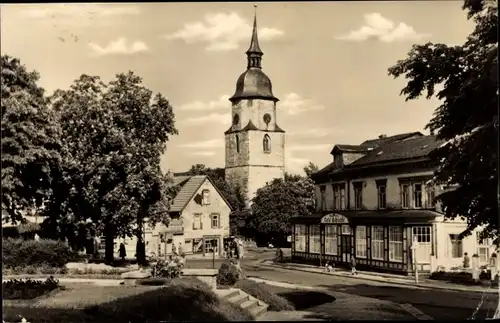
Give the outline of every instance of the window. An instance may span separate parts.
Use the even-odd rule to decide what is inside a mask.
[[[373,226],[372,229],[371,249],[372,255],[372,259],[381,260],[385,259],[384,258],[384,237],[383,226]]]
[[[198,230],[202,229],[202,220],[201,222],[202,214],[200,213],[195,213],[193,216],[193,230]]]
[[[320,253],[320,247],[321,249],[320,240],[320,226],[318,225],[313,225],[309,226],[309,252],[312,253]]]
[[[264,137],[263,142],[263,148],[264,152],[268,153],[271,152],[271,140],[269,136],[269,135],[266,134]]]
[[[381,209],[385,209],[386,205],[386,189],[385,185],[380,185],[377,187],[378,193],[378,208]]]
[[[366,231],[366,226],[357,226],[356,229],[356,257],[359,258],[366,258],[367,254],[367,245],[366,236],[367,238]]]
[[[218,251],[218,239],[209,239],[205,240],[205,253],[213,253],[211,252],[217,253]]]
[[[413,233],[412,242],[414,238],[417,240],[418,244],[416,251],[417,261],[420,263],[424,262],[429,263],[430,261],[430,256],[432,251],[431,232],[431,226],[425,226],[423,227],[413,227]]]
[[[326,188],[325,186],[321,186],[320,189],[320,204],[319,202],[320,210],[322,211],[326,210]]]
[[[296,226],[295,224],[295,237],[294,239],[295,251],[304,252],[306,251],[306,226],[301,224],[297,224]]]
[[[236,148],[236,152],[239,153],[240,151],[240,145],[239,136],[237,135],[235,136]]]
[[[429,208],[435,208],[435,187],[430,185],[429,185],[427,186],[426,187],[426,207]]]
[[[198,253],[202,253],[203,251],[203,239],[193,239],[192,246],[192,251],[194,254]]]
[[[354,206],[356,210],[358,210],[362,209],[362,184],[360,183],[355,183],[354,188]]]
[[[339,208],[340,210],[344,210],[345,208],[345,185],[342,185],[340,188],[340,203]]]
[[[402,227],[398,226],[390,226],[389,229],[389,260],[392,261],[402,261],[403,259],[403,231]]]
[[[338,210],[339,209],[338,205],[339,201],[339,194],[338,187],[336,185],[332,185],[333,195],[333,208],[334,210]]]
[[[409,185],[408,184],[404,184],[402,185],[401,186],[401,207],[404,208],[409,208],[410,204],[409,187]]]
[[[450,234],[451,246],[451,257],[454,258],[461,258],[463,255],[462,240],[458,238],[460,236],[457,234]]]
[[[216,228],[220,228],[220,221],[219,214],[211,214],[211,225],[212,229]]]
[[[414,207],[417,208],[421,208],[422,206],[422,184],[418,183],[416,185],[415,183],[413,187],[414,191]]]
[[[210,203],[210,191],[206,189],[202,191],[202,201],[203,199],[202,204],[205,205],[209,205]]]
[[[330,255],[337,255],[338,251],[337,240],[337,226],[335,225],[326,225],[325,228],[325,254]]]

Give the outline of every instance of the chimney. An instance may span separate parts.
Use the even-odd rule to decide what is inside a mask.
[[[381,134],[380,136],[379,134],[379,139],[387,138],[387,135],[385,134]]]

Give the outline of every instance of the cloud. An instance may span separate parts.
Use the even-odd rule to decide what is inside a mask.
[[[335,37],[339,40],[354,41],[363,41],[374,38],[378,39],[380,41],[388,43],[400,41],[415,41],[430,36],[430,34],[419,34],[410,26],[402,22],[396,25],[394,22],[377,13],[364,14],[364,24],[359,29],[354,30],[343,36]]]
[[[292,115],[296,115],[308,111],[314,111],[323,110],[324,106],[318,104],[313,100],[301,98],[298,94],[294,93],[287,93],[284,98],[279,104],[279,108],[286,110],[288,114]]]
[[[90,47],[92,55],[97,56],[109,55],[113,54],[120,55],[130,55],[148,51],[149,49],[145,43],[140,41],[136,41],[130,44],[127,44],[127,39],[122,37],[114,41],[112,41],[106,46],[102,47],[94,43],[89,43],[88,46]]]
[[[203,21],[184,24],[183,28],[172,34],[165,36],[169,40],[174,40],[179,39],[183,40],[188,44],[202,42],[208,45],[204,48],[208,51],[225,51],[237,49],[243,41],[249,42],[252,30],[252,26],[244,19],[236,13],[212,13],[205,16]],[[273,28],[259,28],[259,40],[265,41],[284,35],[283,31]]]
[[[332,144],[305,144],[303,145],[293,145],[286,148],[290,151],[324,151],[328,154],[333,146]]]
[[[213,139],[211,140],[201,141],[188,143],[179,145],[179,147],[186,148],[197,148],[202,149],[223,147],[225,143],[223,139]]]
[[[21,11],[21,14],[28,18],[33,19],[46,20],[54,24],[77,26],[102,25],[108,25],[113,23],[112,19],[118,17],[136,15],[141,13],[138,7],[132,6],[125,6],[117,4],[96,4],[89,3],[85,4],[55,4],[33,5]]]
[[[209,111],[221,109],[228,109],[230,106],[229,100],[230,96],[228,95],[222,95],[218,100],[206,102],[196,101],[183,105],[182,104],[179,108],[180,110],[191,111]]]
[[[212,113],[210,114],[193,117],[187,118],[180,121],[180,123],[188,124],[191,125],[195,125],[208,124],[217,123],[225,125],[229,125],[231,122],[230,112],[226,113]]]

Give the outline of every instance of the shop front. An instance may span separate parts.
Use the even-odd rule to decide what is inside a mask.
[[[327,261],[332,262],[338,267],[345,267],[349,266],[351,256],[355,257],[358,269],[363,270],[408,274],[414,271],[414,256],[417,261],[420,270],[425,271],[430,270],[431,254],[435,253],[434,220],[437,214],[431,211],[421,211],[417,212],[405,211],[380,212],[374,211],[331,213],[327,214],[319,213],[306,217],[298,217],[293,219],[293,228],[292,259],[295,261],[323,266]],[[411,248],[413,241],[416,241],[414,253]]]

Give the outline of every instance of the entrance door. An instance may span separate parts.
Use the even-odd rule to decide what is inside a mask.
[[[341,249],[342,261],[347,263],[348,262],[350,261],[351,251],[351,236],[349,235],[342,235],[341,238]]]

